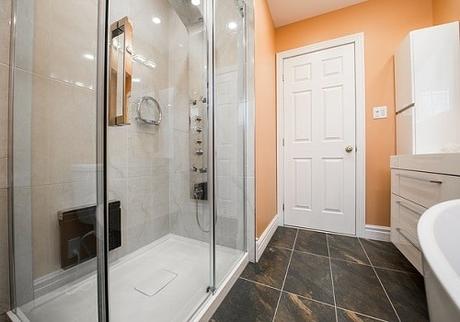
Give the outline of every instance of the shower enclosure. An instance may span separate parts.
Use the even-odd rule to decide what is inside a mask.
[[[251,47],[249,43],[252,20],[252,5],[242,0],[13,0],[13,18],[10,81],[10,227],[12,306],[11,316],[23,321],[184,321],[197,319],[231,274],[247,262],[247,203],[248,99]]]

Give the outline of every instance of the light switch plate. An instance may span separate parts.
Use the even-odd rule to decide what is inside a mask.
[[[380,106],[378,107],[374,107],[373,110],[373,119],[382,119],[387,118],[387,106]]]

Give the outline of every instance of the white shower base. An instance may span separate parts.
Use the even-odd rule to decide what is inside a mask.
[[[209,295],[206,291],[210,277],[210,265],[209,261],[210,251],[209,244],[175,235],[169,235],[136,252],[135,256],[129,255],[111,266],[109,277],[110,321],[154,321],[158,322],[187,321],[206,299]],[[97,321],[97,285],[95,273],[93,275],[70,285],[65,286],[49,294],[43,296],[21,307],[18,315],[25,316],[33,322],[80,322]],[[217,280],[222,281],[244,255],[243,251],[217,246],[216,251],[216,262]],[[156,294],[152,296],[147,296],[134,289],[162,270],[174,272],[178,276]]]

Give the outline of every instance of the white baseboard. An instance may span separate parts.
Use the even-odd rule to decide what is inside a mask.
[[[370,225],[366,224],[365,227],[364,238],[383,241],[390,241],[390,234],[391,228],[386,226],[372,225]]]
[[[277,213],[268,226],[262,234],[256,241],[256,262],[258,262],[268,244],[276,230],[279,224],[279,217]]]

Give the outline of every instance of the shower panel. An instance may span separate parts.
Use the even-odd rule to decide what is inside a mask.
[[[207,187],[207,164],[208,150],[206,137],[207,135],[207,110],[206,97],[201,96],[197,99],[193,99],[190,105],[190,155],[191,170],[192,172],[190,177],[191,185],[191,195],[193,199],[200,200],[208,200]]]

